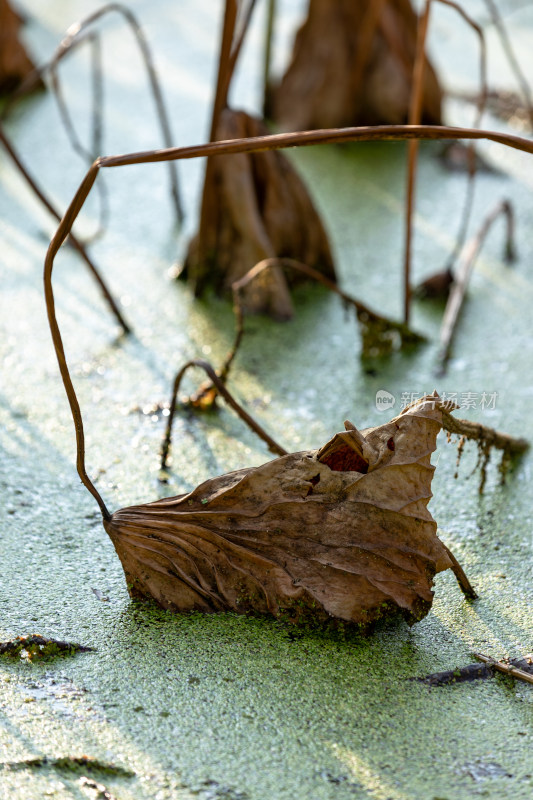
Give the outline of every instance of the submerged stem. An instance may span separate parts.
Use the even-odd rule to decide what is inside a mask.
[[[98,491],[87,474],[85,466],[85,441],[82,417],[80,408],[70,375],[55,311],[55,303],[52,284],[52,275],[54,255],[68,235],[74,219],[81,208],[82,202],[78,200],[71,205],[52,240],[45,260],[44,281],[45,298],[50,329],[60,371],[70,406],[76,432],[77,452],[77,468],[81,481],[95,498],[100,508],[104,520],[109,520],[111,515]],[[78,192],[87,196],[98,174],[98,168],[93,166],[85,178]]]

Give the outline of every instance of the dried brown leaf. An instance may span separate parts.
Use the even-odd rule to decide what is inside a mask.
[[[185,272],[199,294],[209,282],[218,290],[230,291],[233,283],[244,276],[252,266],[266,258],[285,256],[299,259],[335,281],[335,273],[329,243],[321,220],[302,181],[286,157],[276,151],[252,154],[236,154],[224,159],[215,159],[206,176],[209,201],[201,229],[191,242],[185,263]],[[266,312],[277,318],[288,318],[293,314],[289,285],[295,281],[294,275],[288,281],[279,267],[264,274],[245,290],[245,308],[252,312]],[[268,130],[262,121],[244,112],[226,108],[221,112],[216,133],[217,139],[227,140],[268,134]]]
[[[243,469],[207,481],[188,494],[119,510],[104,522],[123,565],[132,597],[153,598],[163,607],[180,611],[231,611],[266,614],[296,622],[305,619],[324,621],[332,618],[364,627],[384,616],[402,615],[410,624],[424,617],[432,606],[434,574],[454,566],[454,558],[436,535],[436,524],[427,508],[434,469],[429,460],[443,421],[439,397],[431,396],[420,401],[386,424],[360,432],[350,424],[321,449],[289,454],[256,468]]]

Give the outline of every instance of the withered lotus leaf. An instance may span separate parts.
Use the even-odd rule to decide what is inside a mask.
[[[210,282],[219,291],[230,291],[233,283],[244,276],[253,265],[265,259],[279,256],[297,258],[335,282],[336,276],[328,238],[320,217],[302,180],[286,157],[277,151],[250,154],[241,153],[213,161],[213,169],[206,177],[209,202],[204,225],[190,243],[184,266],[187,275],[199,295]],[[263,274],[243,292],[245,309],[252,313],[264,312],[278,318],[290,318],[293,312],[289,286],[302,280],[302,276],[294,272],[285,277],[282,268],[275,268]],[[225,140],[264,135],[269,131],[262,121],[242,111],[225,108],[221,113],[217,129],[217,139]]]
[[[7,94],[15,90],[22,81],[33,72],[34,66],[27,54],[25,49],[20,40],[19,31],[22,25],[22,19],[7,0],[0,0],[0,94]],[[36,80],[34,88],[43,86],[42,81]]]
[[[187,494],[118,510],[104,523],[123,565],[131,596],[154,599],[162,606],[171,610],[213,612],[227,610],[271,615],[291,621],[336,619],[364,627],[382,617],[402,615],[410,624],[426,616],[432,604],[434,575],[458,564],[436,534],[436,524],[427,508],[434,469],[430,462],[442,421],[441,401],[436,395],[423,398],[386,424],[359,432],[351,423],[322,448],[285,455],[256,468],[243,469],[208,480]]]

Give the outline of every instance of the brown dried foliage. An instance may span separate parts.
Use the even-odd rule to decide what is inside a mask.
[[[311,128],[357,125],[401,124],[407,122],[416,45],[417,19],[409,0],[336,0],[310,0],[308,17],[297,34],[291,62],[279,86],[274,90],[270,101],[273,118],[286,130],[303,130]],[[425,74],[423,90],[422,121],[440,125],[442,93],[434,69],[428,64]]]
[[[185,270],[198,295],[209,282],[218,292],[230,291],[233,283],[244,276],[253,265],[266,258],[289,257],[299,259],[334,281],[335,273],[329,242],[322,223],[302,181],[287,159],[276,151],[250,154],[240,153],[220,159],[213,159],[212,168],[205,174],[209,185],[203,190],[209,197],[208,214],[198,235],[191,241],[185,263]],[[270,313],[274,317],[285,319],[293,316],[289,286],[294,277],[288,279],[280,269],[275,268],[262,276],[246,289],[243,299],[246,311]],[[226,108],[220,113],[216,140],[230,140],[267,135],[268,131],[263,122],[242,111],[236,111]]]
[[[0,94],[10,93],[34,70],[34,66],[27,54],[25,49],[19,39],[19,30],[22,26],[22,22],[19,16],[11,7],[7,0],[0,0]]]
[[[429,462],[442,421],[440,399],[432,395],[408,408],[389,423],[360,432],[350,424],[321,449],[289,454],[256,468],[239,470],[207,481],[188,494],[116,511],[104,524],[122,562],[132,597],[153,598],[163,607],[179,611],[231,611],[272,615],[293,622],[339,620],[365,628],[380,617],[401,615],[411,624],[425,616],[432,605],[434,574],[458,565],[436,534],[436,524],[427,508],[434,469]],[[464,589],[474,596],[473,591],[461,572]]]
[[[261,467],[241,470],[206,482],[189,494],[111,513],[86,471],[84,430],[80,407],[73,387],[55,311],[52,275],[55,258],[90,193],[100,169],[197,157],[271,151],[284,147],[359,140],[435,139],[487,139],[533,154],[533,144],[529,140],[499,132],[432,126],[386,126],[371,128],[299,132],[98,159],[85,176],[51,242],[45,262],[44,288],[51,333],[76,432],[78,475],[100,507],[105,527],[119,552],[133,596],[152,597],[168,608],[251,611],[296,619],[309,615],[319,620],[337,619],[364,626],[384,615],[399,614],[413,622],[426,614],[432,602],[432,579],[436,573],[451,567],[466,595],[476,596],[452,553],[436,537],[436,524],[427,510],[432,474],[430,456],[446,413],[437,396],[428,397],[386,425],[360,434],[352,427],[321,450],[287,455]],[[353,470],[354,462],[346,462],[342,449],[347,446],[369,465],[366,473]],[[332,464],[353,467],[342,472],[331,468]],[[467,435],[459,424],[459,435]]]

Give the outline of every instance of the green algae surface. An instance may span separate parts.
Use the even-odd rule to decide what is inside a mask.
[[[503,487],[492,464],[484,496],[478,496],[474,446],[467,445],[456,480],[455,449],[443,438],[432,461],[437,465],[430,508],[444,540],[461,562],[480,597],[466,602],[450,572],[436,576],[434,608],[417,626],[383,624],[370,638],[297,629],[276,622],[233,615],[175,615],[129,600],[119,560],[101,525],[98,509],[76,476],[73,428],[47,328],[41,280],[46,240],[53,228],[5,157],[0,163],[1,316],[0,461],[1,523],[0,642],[31,633],[90,646],[95,650],[45,662],[0,660],[0,798],[93,798],[92,780],[121,800],[262,800],[325,799],[420,800],[526,797],[533,793],[533,688],[504,677],[431,689],[408,678],[471,664],[473,651],[513,658],[533,651],[531,616],[531,455],[521,460]],[[212,475],[266,461],[271,456],[226,408],[203,416],[183,413],[176,419],[172,469],[167,486],[158,484],[158,449],[166,421],[157,408],[167,398],[173,373],[185,359],[201,356],[220,363],[234,336],[230,303],[211,298],[198,302],[168,273],[193,225],[202,164],[179,165],[188,218],[180,237],[173,228],[166,173],[160,166],[123,168],[106,175],[111,207],[110,230],[90,247],[135,329],[135,337],[116,343],[116,328],[82,263],[64,247],[54,275],[61,329],[85,419],[88,468],[111,509],[189,490]],[[361,364],[358,327],[333,297],[312,286],[295,292],[296,318],[286,325],[253,317],[230,384],[266,428],[290,450],[319,447],[349,418],[360,428],[383,421],[374,401],[379,390],[391,392],[397,412],[404,398],[434,390],[478,400],[459,414],[533,441],[531,416],[533,331],[531,325],[533,243],[527,232],[533,212],[533,160],[491,144],[482,152],[500,171],[480,176],[474,215],[476,225],[503,195],[516,203],[518,260],[511,269],[503,264],[501,234],[495,227],[478,262],[447,376],[434,377],[441,308],[421,305],[414,307],[413,327],[428,337],[428,345],[383,361]],[[405,154],[403,145],[365,145],[300,150],[291,156],[307,178],[331,236],[343,287],[380,312],[398,319],[401,311],[401,241]],[[132,3],[155,44],[178,143],[204,140],[217,24],[206,1],[177,5]],[[436,145],[422,146],[415,240],[415,279],[440,268],[452,246],[464,191],[464,176],[444,172]],[[19,107],[8,127],[26,161],[64,208],[83,176],[84,166],[71,155],[50,96],[41,95]],[[106,32],[112,59],[107,93],[108,153],[159,146],[149,100],[125,66],[134,55],[117,24]],[[97,7],[95,2],[74,2],[66,20],[60,3],[23,5],[34,18],[25,36],[43,60],[73,19]],[[82,59],[65,67],[65,85],[82,131],[87,112],[79,82],[88,79]],[[248,79],[240,78],[234,94],[246,102],[256,96],[258,66],[247,49]],[[533,38],[533,13],[525,8],[511,16],[519,47]],[[466,34],[446,44],[455,54],[451,79],[468,73]],[[81,234],[95,229],[98,209],[94,200],[80,222]],[[462,119],[469,109],[449,104],[451,121]],[[449,19],[442,15],[437,22],[444,42]],[[483,392],[494,401],[480,408]]]

